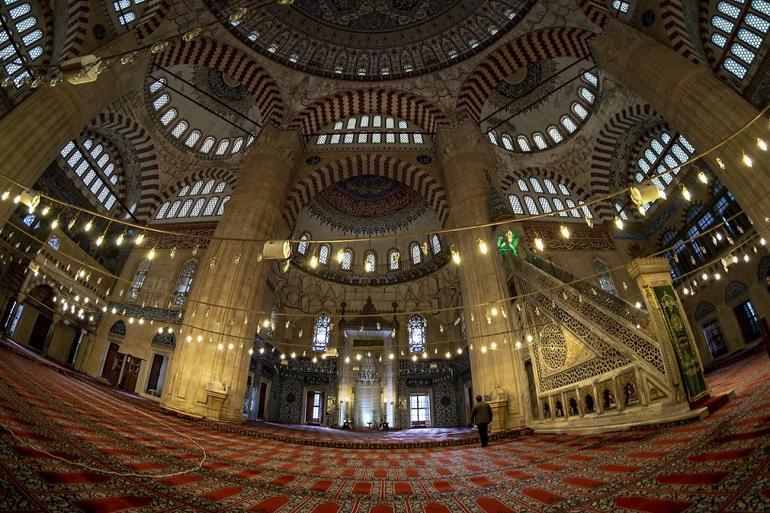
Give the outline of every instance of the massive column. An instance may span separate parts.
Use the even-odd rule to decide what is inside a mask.
[[[242,411],[252,344],[261,317],[243,311],[259,309],[268,290],[266,280],[271,261],[259,259],[262,243],[241,241],[245,239],[262,240],[272,238],[300,150],[298,136],[293,132],[283,132],[268,126],[263,129],[247,157],[232,196],[216,229],[194,282],[187,308],[181,340],[177,345],[162,403],[167,407],[187,413],[217,419],[238,421],[243,419]]]
[[[603,33],[591,40],[593,54],[599,67],[651,104],[675,130],[680,131],[695,147],[697,152],[705,151],[725,140],[752,120],[759,112],[717,77],[710,68],[691,63],[671,49],[614,18],[610,18]],[[710,166],[735,196],[754,223],[757,230],[766,238],[770,238],[770,224],[764,220],[770,216],[770,154],[757,148],[757,138],[768,139],[767,122],[760,120],[707,157]],[[754,159],[753,167],[749,168],[742,162],[744,151]],[[715,158],[720,157],[727,168],[722,171]]]
[[[150,56],[144,55],[134,62],[124,65],[119,62],[114,63],[101,73],[96,81],[88,84],[72,85],[65,81],[54,87],[44,84],[0,121],[0,153],[4,156],[0,161],[0,175],[7,176],[27,187],[31,187],[68,141],[77,136],[91,119],[112,102],[127,93],[139,89]],[[135,35],[130,31],[99,50],[99,55],[112,55],[138,46]],[[2,202],[0,206],[0,224],[4,224],[10,217],[16,205],[11,202]],[[3,191],[9,187],[9,182],[0,179],[0,187]]]
[[[500,312],[508,309],[505,279],[502,268],[493,251],[483,254],[478,250],[477,239],[484,239],[490,249],[494,247],[492,229],[488,227],[461,231],[449,234],[449,238],[454,241],[461,258],[460,279],[463,303],[469,305],[488,303],[488,307],[464,308],[466,330],[471,346],[470,357],[474,395],[488,395],[497,400],[500,387],[507,397],[507,406],[502,409],[503,416],[498,415],[493,428],[510,428],[523,425],[524,421],[522,406],[523,392],[521,376],[523,371],[515,353],[512,316],[491,315],[493,305]],[[494,156],[476,125],[466,122],[456,128],[441,129],[438,138],[438,155],[443,171],[444,184],[447,194],[450,212],[448,226],[455,227],[488,223],[491,219],[486,174],[496,176],[496,164]]]

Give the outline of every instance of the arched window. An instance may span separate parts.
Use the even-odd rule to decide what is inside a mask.
[[[552,141],[556,144],[560,143],[563,139],[563,137],[561,133],[556,126],[552,126],[548,127],[547,132]]]
[[[156,214],[155,219],[163,219],[170,205],[170,201],[169,203],[168,201],[163,203]]]
[[[211,150],[215,142],[215,138],[208,136],[210,137],[206,137],[204,141],[199,150],[201,153],[208,154]]]
[[[508,134],[502,134],[501,138],[504,148],[510,151],[514,150],[513,142],[511,138]]]
[[[421,264],[422,259],[422,255],[420,247],[418,243],[414,242],[410,245],[410,253],[413,265]]]
[[[309,242],[311,237],[308,232],[303,232],[300,237],[300,241],[297,245],[297,252],[302,255],[305,255],[309,246]]]
[[[521,203],[518,197],[512,194],[508,196],[510,201],[513,213],[517,215],[523,215],[524,213]]]
[[[129,289],[126,295],[126,299],[135,301],[139,298],[140,292],[150,267],[150,261],[147,259],[143,259],[138,265],[135,272]]]
[[[185,145],[191,148],[193,148],[201,136],[201,132],[197,130],[193,130],[189,135],[185,141]]]
[[[194,276],[197,270],[198,264],[195,259],[190,259],[183,264],[179,273],[170,306],[183,306],[190,291]]]
[[[340,264],[340,268],[343,270],[351,270],[352,268],[353,257],[353,253],[352,249],[347,248],[343,251],[342,258]]]
[[[400,269],[400,253],[398,249],[393,248],[389,251],[388,256],[388,262],[389,270],[394,271]]]
[[[326,265],[328,264],[330,255],[331,249],[329,244],[323,243],[320,248],[318,257],[321,264]]]
[[[530,152],[531,148],[526,136],[520,134],[517,138],[517,142],[522,152]]]
[[[364,260],[364,264],[365,272],[369,273],[373,273],[376,269],[377,261],[376,253],[370,250],[366,252]]]
[[[432,234],[430,238],[431,242],[431,246],[433,251],[433,254],[437,254],[440,253],[441,249],[441,243],[439,238],[436,234]]]
[[[560,120],[561,124],[570,134],[575,132],[577,130],[577,126],[574,122],[569,116],[565,115]]]
[[[538,148],[539,149],[544,149],[548,146],[542,134],[538,133],[534,133],[533,136],[533,140]]]
[[[422,353],[426,351],[425,319],[419,314],[415,314],[409,317],[407,329],[408,331],[408,349],[410,353]]]
[[[172,108],[168,110],[161,116],[160,121],[163,125],[169,125],[173,119],[175,119],[177,115],[177,111]]]
[[[182,134],[186,131],[189,125],[186,121],[182,120],[183,121],[178,122],[176,126],[173,129],[171,133],[173,137],[178,138],[180,138]]]
[[[331,328],[331,319],[329,315],[325,313],[321,313],[316,318],[314,328],[312,346],[312,350],[315,352],[323,352],[327,350],[329,343]]]
[[[585,118],[589,115],[586,109],[580,104],[576,102],[574,102],[571,107],[573,112],[582,120],[587,119]]]
[[[595,259],[593,262],[593,267],[598,276],[599,287],[606,292],[617,295],[617,291],[616,289],[608,268],[605,262],[599,259]]]
[[[528,211],[530,215],[535,215],[539,214],[536,204],[533,198],[532,197],[527,195],[528,196],[524,196],[524,201]]]

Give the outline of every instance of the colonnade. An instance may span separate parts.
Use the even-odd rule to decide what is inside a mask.
[[[191,414],[227,420],[241,420],[251,344],[256,332],[258,319],[248,317],[242,309],[260,310],[266,302],[268,262],[259,260],[261,245],[239,242],[241,239],[274,239],[280,224],[280,212],[302,155],[298,135],[265,126],[244,163],[239,182],[220,222],[195,280],[185,316],[185,333],[177,346],[162,402],[167,407]],[[674,51],[613,18],[602,33],[590,42],[599,67],[650,103],[675,129],[685,134],[700,152],[722,141],[757,115],[756,110],[715,76],[709,68],[692,64]],[[108,69],[94,84],[41,88],[0,122],[1,173],[31,187],[68,139],[74,138],[99,111],[140,84],[146,70],[146,61]],[[437,149],[450,209],[449,227],[489,222],[490,218],[486,173],[495,176],[496,162],[493,152],[475,125],[468,122],[439,131]],[[756,137],[765,137],[766,125],[761,122],[733,139],[709,159],[711,166],[752,218],[759,233],[770,239],[770,224],[763,220],[770,215],[770,156],[756,148]],[[508,296],[503,270],[494,254],[482,255],[477,249],[477,239],[493,240],[490,228],[461,231],[451,235],[463,260],[460,274],[463,303],[470,304],[494,302]],[[506,392],[507,399],[500,427],[515,427],[524,424],[523,404],[526,386],[509,337],[507,350],[487,359],[477,351],[471,353],[474,392],[494,395],[498,388]],[[510,317],[496,316],[489,322],[466,322],[467,333],[473,345],[504,343],[502,334],[517,328]],[[132,46],[130,33],[105,47],[105,53]],[[13,205],[0,204],[0,222],[5,222],[11,215]],[[751,169],[742,164],[743,152],[751,151],[755,164]],[[727,165],[723,171],[713,158],[719,155]],[[464,315],[484,315],[483,311],[468,311]]]

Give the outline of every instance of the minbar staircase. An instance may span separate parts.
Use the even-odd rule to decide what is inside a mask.
[[[528,350],[533,369],[536,399],[539,407],[530,411],[530,424],[535,430],[606,429],[639,425],[654,419],[661,421],[681,420],[691,414],[689,406],[671,373],[678,372],[673,353],[664,349],[657,339],[646,312],[611,294],[605,292],[589,281],[580,281],[559,267],[532,254],[521,257],[508,256],[505,266],[512,289],[516,291],[518,306],[523,308],[537,327],[538,336]]]

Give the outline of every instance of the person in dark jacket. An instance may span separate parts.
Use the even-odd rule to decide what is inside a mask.
[[[493,415],[491,407],[488,403],[484,402],[482,396],[478,395],[476,398],[476,404],[471,413],[471,424],[475,424],[477,425],[482,447],[486,447],[488,444],[488,424],[492,421]]]

